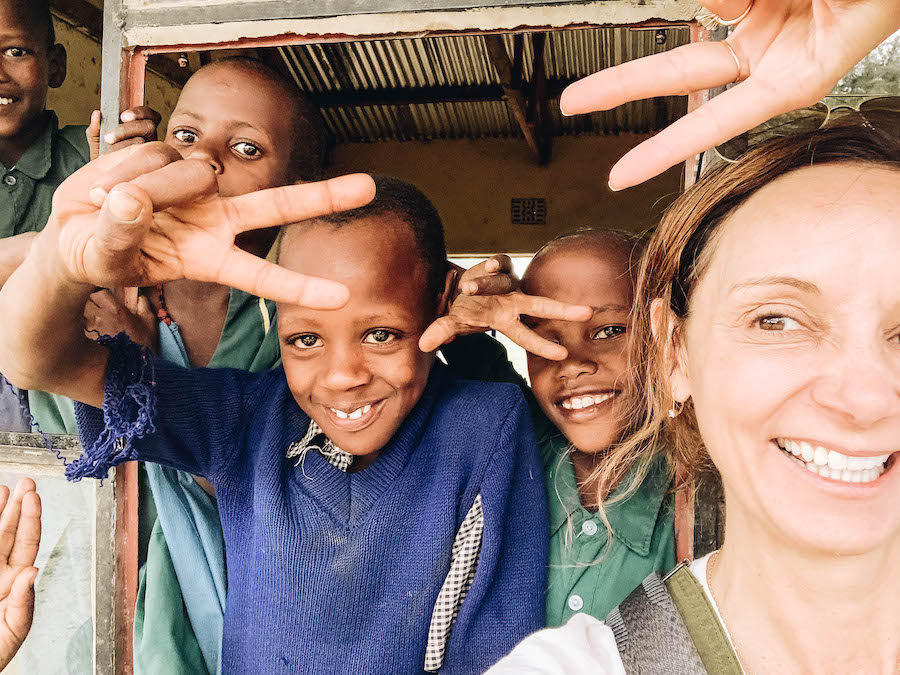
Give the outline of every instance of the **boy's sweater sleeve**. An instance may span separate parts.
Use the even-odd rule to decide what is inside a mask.
[[[511,408],[499,428],[492,429],[497,438],[493,458],[486,468],[481,485],[484,528],[481,550],[473,583],[463,603],[450,636],[442,673],[476,673],[497,662],[527,635],[544,627],[548,548],[548,528],[545,486],[541,462],[532,431],[528,410],[520,395],[501,397],[497,402]]]
[[[457,337],[449,344],[442,346],[440,350],[451,372],[461,378],[482,381],[512,383],[519,387],[527,403],[534,427],[536,437],[540,440],[549,435],[557,433],[555,428],[545,416],[525,379],[517,372],[510,361],[505,347],[497,340],[486,334],[482,333]]]
[[[76,402],[76,418],[84,454],[66,468],[68,480],[77,480],[84,477],[106,478],[110,468],[126,461],[139,460],[154,462],[208,477],[215,476],[240,443],[245,410],[244,395],[256,376],[232,369],[187,369],[154,356],[122,335],[101,340],[110,351],[102,410]]]

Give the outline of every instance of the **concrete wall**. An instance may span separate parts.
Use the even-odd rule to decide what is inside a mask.
[[[554,139],[553,161],[546,167],[537,167],[524,141],[499,139],[436,141],[425,143],[398,143],[347,144],[336,147],[330,175],[353,171],[376,171],[396,176],[414,183],[432,199],[444,219],[447,235],[448,251],[455,254],[510,253],[531,253],[552,237],[584,226],[611,227],[640,231],[655,225],[664,208],[678,195],[681,181],[681,167],[676,168],[640,186],[616,193],[609,190],[606,183],[609,170],[615,161],[645,137],[634,135],[569,137]],[[511,197],[546,197],[548,204],[548,222],[546,226],[512,225],[510,215]]]
[[[54,19],[57,41],[66,47],[68,58],[68,74],[61,88],[49,90],[48,107],[56,111],[62,125],[73,124],[88,124],[91,112],[100,107],[101,49],[99,43],[61,20]],[[164,116],[158,135],[163,136],[169,116],[174,107],[181,88],[152,72],[147,74],[146,89],[146,102]]]

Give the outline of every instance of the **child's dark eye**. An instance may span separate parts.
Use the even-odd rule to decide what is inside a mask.
[[[321,346],[322,345],[322,341],[320,337],[314,334],[303,334],[291,339],[291,343],[296,347],[302,349],[309,349]]]
[[[173,132],[173,136],[178,140],[183,143],[188,144],[192,144],[197,142],[198,138],[196,133],[192,131],[185,129],[178,129]]]
[[[8,57],[19,58],[27,55],[29,53],[26,49],[19,47],[9,47],[3,50],[3,55]]]
[[[621,325],[611,325],[609,326],[604,326],[593,333],[591,337],[594,340],[604,340],[614,338],[626,333],[627,330],[625,326]]]
[[[788,331],[800,328],[800,324],[795,320],[786,316],[776,315],[762,316],[757,320],[757,324],[760,329],[768,331]]]
[[[385,329],[377,329],[368,333],[365,337],[364,342],[372,344],[384,344],[389,343],[397,339],[398,336],[394,333]]]
[[[249,158],[258,158],[262,153],[259,147],[249,142],[242,141],[231,145],[232,149],[242,156]]]

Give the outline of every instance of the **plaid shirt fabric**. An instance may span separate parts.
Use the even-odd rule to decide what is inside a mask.
[[[297,458],[295,466],[300,464],[310,450],[315,449],[319,451],[329,463],[344,472],[348,471],[352,465],[355,458],[352,454],[346,452],[337,447],[324,433],[314,420],[310,420],[309,427],[304,437],[290,446],[286,454],[287,459]]]
[[[481,497],[479,493],[463,521],[453,543],[450,570],[439,593],[433,612],[429,629],[424,670],[430,673],[439,670],[443,664],[445,652],[453,624],[474,579],[481,550],[484,528],[484,520]]]
[[[435,672],[441,668],[452,628],[464,600],[474,580],[483,539],[484,523],[481,495],[479,493],[463,521],[452,545],[450,569],[436,600],[428,633],[424,667],[425,672]],[[334,445],[315,422],[310,420],[309,428],[301,440],[291,444],[286,454],[287,459],[297,458],[296,464],[300,464],[311,449],[318,450],[330,464],[345,472],[349,470],[355,458]]]

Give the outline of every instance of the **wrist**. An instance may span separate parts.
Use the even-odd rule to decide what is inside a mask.
[[[80,298],[86,291],[88,296],[92,293],[95,286],[77,277],[63,259],[61,242],[62,229],[51,216],[45,228],[34,238],[23,262],[23,266],[27,265],[36,271],[47,282],[54,286],[58,286],[61,292],[66,289]]]

